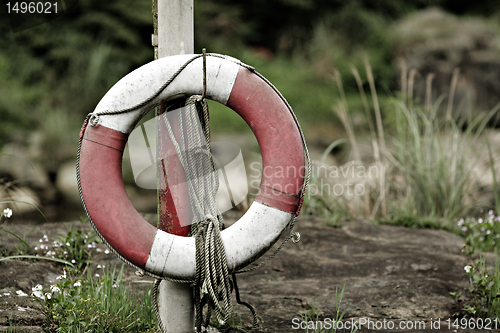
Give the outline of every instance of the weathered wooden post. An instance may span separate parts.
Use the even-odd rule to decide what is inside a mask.
[[[194,53],[194,33],[193,0],[153,0],[154,33],[153,38],[153,44],[155,48],[155,59],[173,55]],[[172,282],[164,280],[160,283],[159,294],[159,310],[162,323],[169,333],[190,333],[195,332],[194,325],[194,314],[193,291],[189,284]],[[168,188],[160,186],[158,194],[159,203],[158,208],[158,227],[165,231],[185,237],[190,230],[189,225],[185,228],[185,221],[191,214],[189,204],[184,207],[175,206]],[[170,177],[178,178],[185,178],[184,172],[180,164],[175,162],[166,167]],[[158,148],[168,144],[162,138],[162,132],[159,127]],[[159,172],[159,183],[166,183],[165,174]],[[161,163],[163,156],[158,156],[157,163]],[[164,109],[160,105],[158,113],[162,113]],[[158,165],[158,170],[162,170],[162,166]],[[158,152],[164,151],[160,148]]]

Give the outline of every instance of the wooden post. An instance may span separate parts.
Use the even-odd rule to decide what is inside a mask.
[[[153,44],[155,48],[155,59],[173,55],[194,53],[194,33],[193,0],[153,0],[153,13],[154,27]],[[164,280],[160,283],[159,292],[159,309],[161,320],[168,333],[194,333],[194,314],[193,291],[189,284],[169,282]],[[175,207],[167,190],[163,192],[160,186],[158,201],[159,229],[183,236],[187,235],[188,229],[179,227],[179,221],[190,215],[190,208],[188,203],[185,207]],[[184,177],[179,170],[179,162],[174,166],[166,166],[170,174],[172,170],[176,179]],[[158,135],[158,148],[162,145],[166,147],[167,143],[161,140],[161,133]],[[174,216],[167,222],[161,216]],[[162,157],[158,156],[158,162],[162,162]],[[162,166],[158,165],[158,170],[162,170]],[[166,179],[159,179],[160,184]],[[160,105],[159,112],[164,109]]]

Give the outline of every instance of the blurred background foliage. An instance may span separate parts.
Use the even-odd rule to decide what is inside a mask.
[[[438,6],[457,14],[477,15],[499,17],[500,3],[496,1],[415,0],[410,2],[402,0],[365,1],[317,0],[253,0],[242,2],[223,0],[195,0],[195,51],[205,46],[209,51],[233,55],[253,64],[278,87],[294,106],[301,121],[323,124],[325,120],[335,120],[331,110],[330,86],[335,68],[345,77],[346,90],[355,90],[355,81],[350,72],[350,65],[361,67],[364,54],[369,55],[377,85],[387,91],[393,91],[397,86],[390,29],[391,22],[420,9],[430,6]],[[83,118],[114,83],[127,73],[153,59],[151,43],[152,21],[150,1],[113,1],[81,0],[69,12],[48,23],[16,33],[5,33],[0,40],[0,146],[11,140],[26,140],[28,133],[38,130],[44,132],[42,146],[48,148],[60,144],[76,144],[76,132]],[[55,154],[49,163],[58,163],[66,154],[49,149]]]
[[[229,54],[251,64],[277,87],[292,105],[307,134],[319,136],[326,132],[343,131],[332,107],[338,98],[335,94],[334,79],[337,70],[342,78],[348,102],[354,112],[363,113],[355,79],[352,75],[352,66],[363,69],[365,57],[369,60],[380,95],[380,104],[384,105],[384,95],[389,100],[398,88],[398,69],[394,53],[393,22],[421,9],[436,6],[457,15],[482,16],[491,23],[500,19],[500,2],[495,0],[474,1],[452,0],[349,0],[251,0],[240,2],[225,0],[195,0],[195,51],[205,47],[211,52]],[[38,161],[52,178],[56,177],[59,165],[75,158],[79,130],[83,120],[112,85],[129,72],[153,59],[151,1],[122,0],[118,1],[81,0],[70,11],[47,23],[16,33],[6,31],[5,17],[0,17],[4,21],[0,43],[0,150],[5,144],[16,142],[38,149]],[[213,126],[215,131],[220,130],[238,132],[247,126],[232,113],[219,116],[215,107]]]

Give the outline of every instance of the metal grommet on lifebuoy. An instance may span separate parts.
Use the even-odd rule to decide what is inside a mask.
[[[104,241],[125,260],[137,267],[155,275],[174,279],[191,280],[195,277],[195,238],[176,236],[157,229],[142,218],[132,205],[125,191],[122,175],[122,156],[128,136],[142,117],[155,106],[176,98],[202,94],[203,88],[202,58],[191,55],[180,55],[162,58],[149,63],[128,74],[112,87],[102,99],[82,128],[77,169],[77,174],[83,205],[97,232]],[[270,248],[300,209],[305,188],[307,151],[302,133],[293,113],[284,99],[270,83],[247,66],[232,58],[209,53],[206,66],[206,97],[227,106],[239,114],[251,128],[260,146],[263,164],[262,178],[258,194],[249,209],[236,223],[221,232],[229,271],[234,272],[258,258]]]

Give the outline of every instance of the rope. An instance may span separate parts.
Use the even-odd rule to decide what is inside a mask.
[[[196,240],[196,270],[195,281],[192,285],[195,289],[196,326],[200,332],[204,321],[203,312],[202,297],[206,298],[206,303],[209,308],[205,322],[209,322],[211,310],[214,310],[216,316],[221,325],[227,323],[232,312],[231,295],[231,289],[224,247],[220,233],[223,228],[222,215],[218,212],[215,198],[219,185],[218,174],[210,150],[210,138],[208,104],[199,96],[192,96],[187,99],[185,110],[179,116],[179,139],[187,136],[188,140],[176,140],[171,126],[167,119],[166,114],[162,115],[167,130],[186,174],[191,206],[193,211],[192,229],[191,234]],[[201,118],[203,133],[199,132],[197,124]]]

